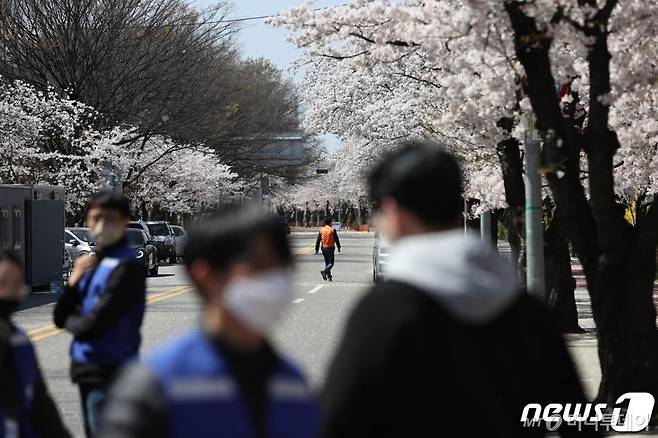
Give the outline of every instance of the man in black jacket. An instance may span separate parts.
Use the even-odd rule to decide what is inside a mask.
[[[0,438],[37,436],[41,437],[66,438],[70,436],[49,393],[39,367],[34,349],[27,335],[12,323],[11,316],[23,299],[25,290],[24,273],[20,259],[14,253],[0,249]]]
[[[67,285],[54,310],[54,323],[70,332],[74,338],[71,347],[71,380],[79,385],[83,418],[87,436],[93,436],[97,430],[107,390],[121,366],[137,356],[141,340],[140,331],[145,305],[145,277],[143,269],[134,257],[134,250],[127,245],[125,234],[130,214],[128,201],[122,196],[111,192],[100,192],[89,200],[87,212],[87,224],[96,243],[97,254],[79,257],[76,261]]]
[[[379,210],[378,229],[394,243],[387,270],[387,281],[374,287],[358,304],[350,317],[340,346],[329,372],[323,395],[324,420],[322,437],[326,438],[409,437],[494,437],[545,436],[548,432],[545,424],[525,427],[521,422],[523,408],[530,403],[546,404],[584,402],[585,398],[571,359],[555,324],[541,303],[522,293],[513,265],[475,237],[465,236],[458,227],[462,204],[462,175],[456,160],[438,145],[410,143],[385,158],[369,177],[371,195]],[[563,436],[579,433],[578,428],[560,427]]]

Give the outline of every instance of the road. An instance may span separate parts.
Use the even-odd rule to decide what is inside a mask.
[[[275,332],[274,342],[280,349],[301,364],[315,387],[321,387],[327,366],[339,341],[345,320],[351,308],[371,284],[372,266],[371,262],[373,237],[369,234],[344,232],[340,235],[344,251],[337,255],[333,283],[321,281],[320,270],[323,266],[322,257],[314,254],[315,233],[296,233],[291,236],[291,243],[296,256],[296,269],[294,277],[295,299]],[[76,437],[83,436],[77,388],[69,381],[69,362],[68,349],[72,337],[52,326],[52,296],[33,297],[31,301],[42,303],[18,312],[15,316],[15,322],[29,333],[36,347],[42,369],[52,394],[57,403],[67,425]],[[161,266],[159,277],[148,279],[148,305],[143,330],[142,352],[146,353],[198,325],[199,301],[187,279],[182,265]]]

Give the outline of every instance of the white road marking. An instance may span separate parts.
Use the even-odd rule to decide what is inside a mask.
[[[299,298],[295,300],[294,299],[293,304],[298,304],[304,301],[304,298]]]
[[[317,286],[307,292],[309,294],[314,294],[316,293],[324,287],[326,285],[317,285]]]

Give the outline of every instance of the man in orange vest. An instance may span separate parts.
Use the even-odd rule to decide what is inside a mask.
[[[318,254],[321,246],[325,264],[325,269],[320,272],[324,281],[333,281],[331,271],[334,266],[335,261],[334,257],[336,248],[340,252],[341,247],[337,232],[332,226],[332,218],[325,218],[324,227],[321,228],[316,241],[315,253]]]

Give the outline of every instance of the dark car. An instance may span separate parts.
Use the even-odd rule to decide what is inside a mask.
[[[149,240],[152,240],[157,248],[160,259],[162,261],[168,258],[171,264],[176,264],[176,254],[175,237],[173,232],[166,222],[160,221],[144,222],[146,221],[130,221],[128,227],[141,230],[145,232],[149,238]]]
[[[161,260],[169,259],[169,263],[175,264],[177,261],[175,235],[167,223],[162,221],[155,222],[145,222],[145,223],[154,239]]]
[[[135,255],[137,259],[144,267],[147,276],[157,276],[159,271],[159,260],[157,248],[144,231],[137,229],[129,228],[126,233],[126,238],[129,246],[135,249]]]

